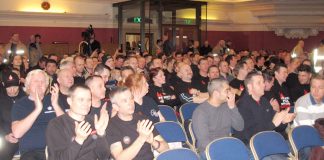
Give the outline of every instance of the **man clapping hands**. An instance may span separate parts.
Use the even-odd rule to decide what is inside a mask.
[[[93,116],[88,115],[91,105],[91,94],[90,90],[87,86],[83,85],[76,85],[71,87],[68,97],[67,101],[70,106],[68,113],[54,119],[49,123],[47,130],[46,137],[48,148],[48,156],[49,160],[55,159],[74,160],[76,159],[81,160],[88,160],[107,159],[109,155],[107,139],[105,137],[106,129],[108,125],[109,117],[107,110],[104,108],[101,109],[99,119],[97,115]]]

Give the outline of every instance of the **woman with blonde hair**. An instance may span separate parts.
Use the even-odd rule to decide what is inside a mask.
[[[148,91],[149,87],[144,75],[144,74],[139,73],[135,73],[128,76],[123,84],[124,86],[128,87],[131,91],[134,97],[135,105],[135,111],[136,113],[145,115],[149,119],[154,123],[164,121],[166,121],[159,110],[158,105],[151,97],[145,95],[149,92]]]

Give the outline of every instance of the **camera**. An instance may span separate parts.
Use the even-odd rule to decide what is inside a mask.
[[[85,31],[81,33],[82,38],[84,39],[82,40],[89,42],[91,38],[91,35],[95,34],[94,33],[94,31],[91,24],[89,26]]]

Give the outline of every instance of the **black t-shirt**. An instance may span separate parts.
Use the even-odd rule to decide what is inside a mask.
[[[95,40],[89,45],[91,46],[91,50],[94,51],[97,49],[98,49],[100,53],[101,48],[101,45],[99,41]]]
[[[207,48],[204,44],[201,48],[200,46],[200,55],[205,56],[206,54],[207,56],[209,52],[212,52],[212,49],[210,45],[207,46]]]
[[[273,92],[274,97],[278,102],[280,106],[280,110],[286,109],[287,108],[291,106],[293,106],[293,104],[290,97],[288,88],[287,87],[284,82],[281,86],[280,86],[279,82],[275,79],[275,81],[273,87],[271,89],[272,94]]]
[[[85,82],[85,77],[81,76],[75,76],[74,79],[74,84],[84,84]]]
[[[287,78],[285,84],[288,89],[291,89],[297,86],[298,86],[299,83],[298,78],[298,74],[293,72],[291,73],[289,73]]]
[[[303,85],[299,83],[298,84],[298,85],[290,89],[290,93],[292,102],[296,102],[298,98],[299,98],[304,95],[310,92],[310,84]]]
[[[197,89],[201,92],[205,92],[203,93],[207,92],[207,88],[209,80],[209,78],[208,77],[204,77],[199,74],[199,70],[198,72],[198,75],[194,76],[192,79],[192,83],[193,87]]]
[[[170,55],[173,49],[173,46],[171,41],[170,40],[166,40],[165,42],[164,40],[163,47],[163,51],[168,57]]]
[[[170,85],[170,81],[172,77],[172,75],[175,73],[173,72],[170,73],[168,70],[164,69],[163,71],[165,76],[165,80],[167,84],[168,82]]]
[[[34,150],[44,150],[46,146],[45,134],[47,126],[50,120],[56,117],[55,111],[51,105],[51,97],[50,95],[46,95],[43,100],[43,109],[29,130],[24,134],[22,138],[19,139],[19,148],[21,152],[24,152]],[[31,113],[34,111],[35,107],[34,101],[31,100],[26,96],[21,98],[15,103],[14,103],[11,114],[12,116],[12,121],[19,121],[25,118]]]
[[[192,70],[194,77],[199,75],[199,69],[197,65],[193,64],[190,65],[192,66],[190,66]]]
[[[94,107],[92,106],[90,110],[89,115],[93,115],[92,116],[96,114],[96,115],[100,117],[100,112],[102,108],[103,107],[105,102],[107,102],[107,105],[105,106],[107,111],[108,111],[109,117],[113,116],[112,115],[111,112],[112,114],[112,105],[110,101],[111,100],[105,99],[103,100],[101,100],[101,104],[100,107]]]
[[[151,85],[149,89],[148,96],[149,96],[155,100],[155,102],[159,105],[167,105],[171,106],[171,107],[180,105],[180,101],[176,98],[176,95],[175,91],[167,84],[163,84],[162,87],[154,86],[156,85]],[[173,96],[175,97],[175,99],[170,98]]]
[[[67,101],[67,95],[63,94],[64,93],[59,92],[59,96],[58,103],[65,113],[66,112],[70,109],[70,107]]]
[[[52,78],[51,85],[52,86],[54,86],[55,83],[58,84],[57,78],[57,74],[52,75],[54,76],[50,76],[50,75],[48,76]]]
[[[275,98],[274,94],[270,91],[265,91],[263,97],[267,99],[269,101],[273,98]]]
[[[238,95],[236,93],[236,98],[235,96],[236,102],[243,94],[245,89],[244,80],[240,80],[236,78],[235,78],[229,83],[230,87],[231,87],[235,89],[237,89],[242,92],[240,93],[242,94]]]
[[[78,144],[75,140],[75,120],[67,114],[64,114],[50,121],[46,131],[46,140],[48,147],[49,159],[80,160],[104,160],[108,159],[109,155],[109,149],[107,139],[105,136],[101,137],[97,135],[95,130],[93,117],[89,116],[85,116],[84,121],[90,123],[92,130],[91,134],[87,137],[82,145]]]
[[[286,86],[284,82],[281,86],[280,86],[279,82],[275,79],[275,81],[273,87],[271,89],[272,94],[273,94],[275,99],[278,101],[280,108],[280,110],[283,110],[289,107],[292,107],[293,105],[293,104],[290,97],[288,88]],[[275,128],[275,131],[281,133],[284,138],[287,138],[287,134],[286,134],[285,130],[287,126],[287,124],[282,124]]]
[[[107,130],[107,139],[109,143],[109,146],[117,142],[121,143],[124,150],[127,148],[138,138],[139,134],[137,131],[137,125],[138,121],[146,119],[144,118],[146,117],[137,114],[135,113],[132,120],[130,121],[124,121],[119,118],[118,115],[110,119],[109,124]],[[151,145],[149,143],[145,142],[140,150],[136,156],[133,160],[152,160],[154,157],[151,149]],[[155,138],[158,134],[157,132],[154,128],[153,133],[153,134]]]
[[[185,53],[192,52],[194,52],[194,47],[193,46],[189,46],[183,49],[184,54]]]
[[[193,87],[193,86],[191,82],[185,82],[181,80],[182,81],[175,86],[175,91],[182,104],[190,102],[193,102],[193,94],[191,94],[191,90],[197,88]]]
[[[175,72],[171,73],[171,74],[169,82],[167,81],[165,82],[169,84],[175,88],[176,88],[177,85],[182,82],[181,78],[177,76]]]
[[[159,110],[158,105],[152,98],[148,96],[144,96],[143,98],[143,102],[140,106],[139,104],[135,102],[135,113],[141,114],[145,116],[154,123],[160,122],[159,121],[159,116],[158,114]]]
[[[256,71],[262,71],[266,68],[264,66],[260,66],[260,67],[256,65],[254,66],[256,67],[254,67]]]
[[[12,123],[11,116],[11,111],[14,103],[21,98],[25,96],[25,94],[21,88],[17,96],[13,97],[9,97],[6,93],[2,94],[1,93],[0,100],[0,105],[1,103],[0,112],[0,134],[4,133],[5,134],[11,133],[11,121]]]

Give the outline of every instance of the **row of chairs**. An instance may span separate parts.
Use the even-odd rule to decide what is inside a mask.
[[[253,156],[256,160],[261,159],[267,156],[275,154],[283,154],[292,158],[298,157],[298,152],[305,147],[322,146],[324,145],[324,143],[320,137],[318,131],[314,128],[310,126],[299,126],[291,130],[289,134],[289,141],[292,147],[293,153],[292,155],[287,142],[284,139],[279,133],[272,131],[267,131],[261,132],[253,136],[250,142],[250,146]],[[167,121],[156,123],[155,127],[163,138],[169,143],[177,142],[181,142],[184,148],[180,148],[172,149],[160,154],[157,158],[157,160],[180,160],[184,159],[189,160],[194,160],[199,159],[196,149],[195,142],[195,137],[192,129],[192,125],[190,122],[188,128],[189,126],[190,135],[187,136],[183,126],[185,121],[190,120],[195,107],[195,103],[190,105],[184,105],[191,109],[185,110],[188,108],[182,106],[180,109],[180,113],[182,125],[179,122],[174,110],[168,106],[164,106],[160,107],[160,111],[165,117]],[[207,147],[205,152],[207,159],[213,160],[216,159],[224,160],[239,159],[250,159],[250,152],[240,140],[232,137],[224,137],[224,138],[213,140]],[[192,137],[192,143],[189,142],[188,137]],[[166,114],[167,112],[171,114]]]
[[[293,153],[292,155],[287,142],[285,140],[282,135],[274,131],[266,131],[258,133],[252,137],[250,142],[250,146],[254,159],[257,160],[262,159],[267,156],[276,154],[280,154],[284,155],[293,159],[297,159],[299,151],[306,147],[324,146],[324,143],[320,136],[318,132],[314,127],[310,126],[299,126],[292,129],[289,134],[289,141],[292,147]],[[179,123],[167,121],[168,122],[160,122],[154,125],[155,127],[162,137],[169,143],[177,142],[181,142],[190,147],[184,148],[178,148],[170,150],[160,154],[156,159],[159,160],[198,160],[199,158],[194,147],[190,144],[184,132],[183,127]],[[205,154],[208,160],[238,160],[236,159],[249,160],[250,158],[250,153],[248,149],[241,140],[231,137],[225,137],[212,141],[206,148]]]
[[[181,123],[184,128],[186,133],[187,133],[189,142],[193,145],[195,146],[195,141],[191,135],[188,133],[190,132],[189,130],[190,124],[194,110],[196,109],[199,104],[195,103],[186,103],[182,105],[179,110],[180,116],[180,122],[175,111],[173,108],[167,105],[159,105],[159,109],[161,113],[167,121],[170,121],[177,122]]]
[[[186,103],[182,105],[179,110],[180,114],[181,122],[184,126],[185,121],[192,119],[192,115],[194,111],[197,107],[200,104],[194,103]],[[159,105],[159,109],[161,113],[167,121],[179,122],[178,118],[174,109],[171,107],[167,105]]]

